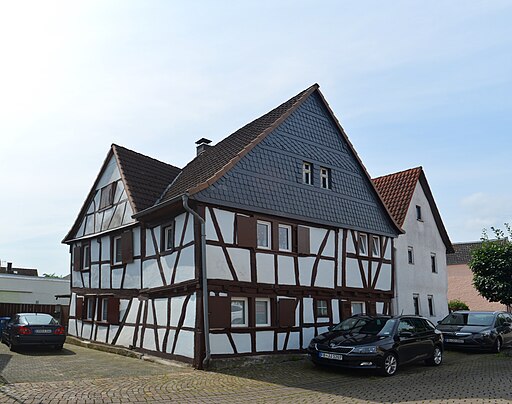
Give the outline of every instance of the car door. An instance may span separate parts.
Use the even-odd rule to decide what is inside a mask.
[[[401,364],[407,363],[413,361],[418,354],[419,348],[418,346],[420,343],[417,338],[417,334],[415,326],[411,318],[401,318],[398,325],[397,330],[398,345],[397,350],[399,356],[399,360]]]
[[[512,316],[504,313],[500,313],[497,317],[496,324],[496,328],[498,332],[502,337],[502,341],[504,346],[508,346],[512,344]]]

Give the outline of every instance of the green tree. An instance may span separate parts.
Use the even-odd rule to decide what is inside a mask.
[[[469,306],[464,302],[458,299],[453,299],[448,302],[448,306],[450,311],[465,310],[469,310]]]
[[[496,239],[490,241],[485,229],[482,238],[482,243],[480,247],[472,251],[472,255],[469,265],[473,273],[473,285],[482,296],[491,302],[498,302],[505,305],[512,305],[512,244],[507,237],[504,231],[491,227]],[[505,226],[508,236],[512,238],[512,233],[511,228],[507,223]]]

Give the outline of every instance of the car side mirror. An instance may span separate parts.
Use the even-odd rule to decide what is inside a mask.
[[[328,331],[333,331],[333,330],[335,327],[336,326],[332,325],[328,327]]]
[[[442,320],[438,320],[437,323],[437,324],[441,324]]]

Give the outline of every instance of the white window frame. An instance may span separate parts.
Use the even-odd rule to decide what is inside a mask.
[[[86,314],[86,319],[89,320],[93,320],[94,318],[94,298],[87,298],[86,301],[87,301]]]
[[[303,183],[307,185],[312,185],[313,183],[313,164],[309,162],[304,161],[302,169],[303,169]]]
[[[108,298],[103,298],[101,301],[101,321],[108,321]]]
[[[430,258],[431,256],[431,269],[432,273],[438,273],[438,271],[437,258],[435,253],[431,253]]]
[[[173,249],[174,247],[174,227],[173,223],[163,227],[162,231],[164,232],[164,236],[163,238],[164,242],[163,249],[165,251],[169,251]],[[170,233],[170,238],[169,235],[169,231]]]
[[[256,327],[269,327],[271,324],[271,316],[270,303],[270,299],[268,298],[256,298],[255,301],[255,323]],[[266,304],[267,318],[267,322],[265,323],[260,323],[256,322],[258,321],[256,314],[256,306],[257,302],[265,302]]]
[[[330,174],[330,169],[324,167],[320,167],[320,184],[321,188],[325,189],[329,189],[331,188],[330,183],[331,185]]]
[[[380,237],[378,236],[372,236],[372,256],[375,257],[380,257],[381,253],[380,244]]]
[[[319,299],[317,300],[316,301],[316,313],[317,318],[329,318],[329,301],[326,299]],[[319,304],[320,302],[324,302],[325,304],[325,311],[326,311],[325,315],[323,314],[319,314],[320,305]],[[323,306],[322,309],[324,308]]]
[[[410,265],[414,265],[414,260],[415,262],[414,255],[414,250],[412,246],[408,246],[407,252],[407,256],[408,264]]]
[[[123,259],[122,258],[122,236],[120,235],[112,238],[113,246],[112,251],[113,256],[112,258],[113,265],[122,264]],[[119,249],[120,261],[117,261],[118,245],[117,240],[119,240]]]
[[[81,269],[90,269],[91,264],[90,261],[90,245],[88,244],[83,244],[81,250]]]
[[[433,295],[429,295],[427,296],[428,302],[429,316],[431,317],[435,317],[435,308],[434,299]]]
[[[231,310],[231,305],[232,305],[234,301],[242,301],[243,303],[244,310],[243,311],[244,322],[240,324],[233,324],[233,322],[232,311],[230,311],[231,323],[231,327],[248,327],[248,298],[244,297],[232,297],[231,300],[230,310]]]
[[[292,227],[289,225],[279,224],[278,227],[278,247],[279,251],[291,252],[291,247]],[[287,247],[282,249],[281,245],[281,229],[286,229],[287,231]]]
[[[421,315],[421,309],[420,298],[419,294],[414,293],[413,296],[413,306],[414,314],[417,315]],[[417,314],[416,312],[416,308],[414,302],[417,301]]]
[[[365,303],[366,302],[356,301],[352,301],[351,304],[351,313],[352,315],[359,314],[363,314],[366,312]],[[362,311],[359,313],[354,313],[354,305],[361,305],[361,307]]]
[[[272,226],[270,222],[258,220],[256,228],[257,228],[257,241],[257,248],[270,250],[272,245],[271,232],[272,234]],[[260,225],[265,225],[267,228],[267,241],[268,245],[264,246],[259,244],[258,233],[259,235],[258,226]]]
[[[360,255],[367,256],[368,254],[368,237],[367,235],[363,233],[359,233],[358,236],[358,250]]]

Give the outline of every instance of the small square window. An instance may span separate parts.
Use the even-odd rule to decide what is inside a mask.
[[[436,259],[436,255],[435,253],[431,253],[431,267],[432,273],[437,273],[437,266]]]
[[[270,326],[270,299],[266,298],[256,298],[255,303],[255,316],[256,326]]]
[[[308,185],[312,185],[313,181],[312,180],[312,164],[308,162],[303,162],[303,183]]]
[[[330,189],[331,187],[331,180],[330,169],[322,167],[320,169],[320,183],[322,188],[326,189]]]
[[[410,264],[414,264],[414,254],[413,247],[408,247],[408,263]]]
[[[109,184],[101,189],[100,194],[100,201],[99,210],[104,209],[109,207],[113,205],[116,188],[116,182]]]
[[[174,225],[170,225],[163,228],[163,245],[164,251],[168,251],[173,249],[174,247]]]
[[[266,249],[270,249],[271,233],[271,224],[268,222],[258,221],[257,224],[257,247],[260,248]]]
[[[351,309],[352,315],[360,314],[364,314],[365,312],[364,307],[365,303],[363,302],[352,302],[351,305]]]
[[[358,244],[359,252],[361,255],[367,255],[367,236],[364,234],[359,234],[358,240]]]
[[[372,253],[373,257],[380,257],[380,238],[377,236],[372,236]]]
[[[291,251],[291,226],[285,225],[281,225],[280,223],[279,228],[279,250],[282,251]]]
[[[231,326],[236,327],[248,327],[247,314],[247,298],[232,298],[231,303]]]
[[[113,264],[121,264],[122,262],[122,238],[121,236],[117,236],[113,238]]]
[[[321,317],[326,318],[324,317],[329,317],[328,305],[328,301],[326,300],[317,300],[316,303],[316,311],[317,317]]]
[[[422,221],[422,215],[421,206],[417,205],[416,206],[416,213],[417,219],[418,221]]]

